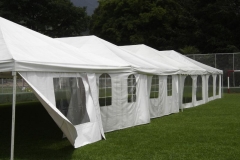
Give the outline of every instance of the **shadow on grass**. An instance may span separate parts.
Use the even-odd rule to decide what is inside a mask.
[[[74,150],[73,146],[70,143],[66,138],[62,138],[62,132],[55,123],[41,104],[37,102],[33,103],[18,104],[16,107],[16,115],[15,138],[15,145],[14,158],[17,159],[71,159],[72,154]],[[1,153],[0,155],[0,159],[10,159],[11,134],[11,120],[12,108],[8,105],[0,106],[0,149]]]

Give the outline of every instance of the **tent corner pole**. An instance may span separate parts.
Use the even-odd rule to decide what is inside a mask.
[[[12,107],[12,124],[11,139],[11,158],[9,159],[13,160],[14,158],[14,146],[15,130],[15,117],[16,101],[16,82],[17,76],[16,71],[14,71],[12,72],[13,80],[13,92]]]

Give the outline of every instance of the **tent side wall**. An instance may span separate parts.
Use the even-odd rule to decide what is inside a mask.
[[[178,113],[180,108],[179,105],[179,93],[180,95],[179,89],[179,85],[178,87],[179,82],[178,75],[170,75],[166,76],[157,76],[159,77],[158,82],[159,80],[158,96],[158,97],[151,95],[154,94],[154,82],[153,76],[148,76],[148,92],[149,104],[150,116],[151,118],[155,118],[174,113]],[[170,81],[169,82],[168,77],[170,77]]]
[[[191,92],[192,90],[191,96],[192,94],[191,100],[192,98],[191,102],[184,103],[182,100],[181,106],[184,108],[189,108],[197,106],[222,97],[221,88],[222,90],[221,81],[221,74],[209,74],[207,75],[195,75],[191,76],[192,83],[191,86],[192,87]],[[181,93],[181,99],[185,98],[184,97],[184,89],[186,89],[186,86],[184,86],[188,84],[185,83],[187,75],[181,75],[180,87]],[[197,92],[200,88],[201,90],[201,98],[202,99],[198,100],[198,96],[199,96]],[[198,78],[202,79],[201,80],[201,89],[198,85]]]
[[[102,131],[101,117],[96,115],[100,113],[98,103],[94,102],[94,98],[96,101],[96,94],[93,96],[90,86],[94,84],[93,75],[89,75],[76,73],[54,73],[32,72],[20,72],[20,74],[25,80],[33,89],[36,95],[47,111],[74,147],[77,148],[81,146],[101,140],[101,136],[105,137]],[[69,78],[70,76],[74,82],[77,78],[81,78],[85,89],[82,93],[85,93],[84,99],[80,99],[80,100],[78,105],[74,104],[74,99],[79,99],[78,97],[74,98],[68,91],[66,95],[62,94],[65,97],[69,97],[67,114],[64,115],[65,112],[60,111],[60,109],[56,108],[57,104],[56,94],[55,89],[54,78],[60,79]],[[88,121],[84,121],[84,123],[72,124],[76,122],[72,119],[76,119],[80,116],[74,115],[77,109],[73,107],[81,105],[86,105],[86,113],[90,119]],[[75,88],[79,87],[81,84],[78,82],[74,84]],[[77,96],[77,90],[73,88],[72,93]],[[60,88],[65,84],[59,82]],[[68,102],[65,100],[60,101],[65,104]]]
[[[148,104],[147,79],[147,75],[137,74],[124,73],[120,74],[109,74],[107,79],[111,79],[110,85],[105,83],[104,79],[102,78],[102,74],[97,74],[97,81],[99,93],[101,116],[103,124],[104,132],[108,132],[121,129],[143,124],[150,123],[150,118]],[[110,91],[106,92],[103,90],[111,89],[111,95]],[[106,104],[104,100],[109,100]],[[102,86],[107,86],[106,88]]]

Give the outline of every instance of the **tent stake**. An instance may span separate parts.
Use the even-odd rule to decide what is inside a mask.
[[[16,105],[15,107],[16,99],[16,79],[17,77],[16,72],[12,72],[13,80],[13,92],[12,107],[12,125],[11,140],[11,158],[9,159],[13,160],[14,158],[14,144],[15,128],[15,109]]]

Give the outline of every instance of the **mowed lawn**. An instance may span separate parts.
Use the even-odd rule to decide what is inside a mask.
[[[127,159],[146,160],[151,159],[155,160],[160,159],[177,159],[192,160],[196,159],[219,160],[228,160],[240,159],[240,94],[225,94],[224,98],[210,102],[204,105],[189,109],[186,109],[182,112],[159,118],[152,119],[150,124],[138,126],[126,129],[116,131],[105,134],[107,139],[76,149],[71,146],[67,139],[62,139],[62,133],[51,118],[40,104],[36,103],[23,104],[17,106],[16,115],[16,130],[15,153],[15,159],[26,159],[33,160],[42,159],[57,160],[61,159],[65,160],[72,159],[86,160],[90,159],[109,160],[113,160],[117,159],[122,160]],[[11,123],[11,107],[7,106],[0,106],[0,159],[9,159],[10,155]]]

